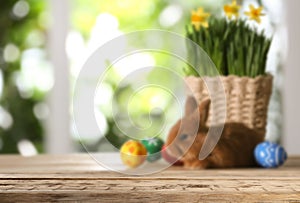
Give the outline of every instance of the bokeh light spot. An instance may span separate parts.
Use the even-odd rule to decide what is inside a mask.
[[[23,18],[28,15],[29,11],[30,11],[30,7],[27,1],[23,0],[19,0],[21,1],[16,2],[14,6],[13,5],[13,9],[12,11],[14,15],[15,16],[19,18]]]

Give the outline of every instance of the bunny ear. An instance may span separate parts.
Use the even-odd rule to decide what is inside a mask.
[[[199,106],[200,120],[200,126],[205,126],[206,123],[209,115],[209,109],[211,101],[208,97],[207,99],[203,100]]]
[[[185,107],[185,115],[188,115],[193,113],[197,107],[198,105],[196,99],[192,96],[188,96],[186,100]]]

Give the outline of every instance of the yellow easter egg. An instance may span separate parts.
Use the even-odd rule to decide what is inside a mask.
[[[145,147],[140,142],[132,140],[129,140],[123,144],[120,150],[121,154],[121,159],[125,165],[130,166],[128,167],[134,168],[139,166],[144,162],[147,157],[147,151]]]

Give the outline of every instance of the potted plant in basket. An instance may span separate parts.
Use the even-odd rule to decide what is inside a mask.
[[[259,24],[263,15],[261,6],[257,8],[252,5],[249,6],[249,11],[243,13],[249,18],[243,19],[239,17],[240,6],[234,1],[230,4],[224,6],[224,10],[225,16],[220,18],[215,17],[204,11],[202,7],[191,13],[191,22],[186,29],[186,36],[202,48],[208,55],[216,67],[221,77],[217,77],[211,73],[209,68],[197,61],[202,60],[197,57],[195,47],[187,43],[188,56],[190,60],[195,61],[196,67],[188,66],[185,70],[186,76],[186,82],[199,103],[210,95],[209,94],[203,79],[205,76],[206,80],[213,82],[220,79],[224,87],[226,98],[226,122],[242,122],[247,126],[260,132],[264,135],[265,131],[268,105],[272,89],[272,76],[265,71],[267,58],[271,43],[271,39],[265,36],[264,30],[259,32],[257,29],[251,27],[247,22],[254,21]],[[210,124],[210,119],[208,119],[208,127]],[[218,116],[216,110],[214,116]]]

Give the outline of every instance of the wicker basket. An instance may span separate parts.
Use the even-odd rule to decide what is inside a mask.
[[[198,77],[190,76],[185,78],[188,94],[192,94],[196,98],[199,104],[204,99],[211,96],[208,92],[207,85],[210,85],[210,89],[215,93],[214,111],[212,111],[212,104],[211,107],[209,117],[207,123],[208,126],[215,125],[222,123],[224,120],[218,112],[222,111],[222,110],[226,112],[226,122],[236,122],[243,123],[250,128],[256,130],[265,135],[266,129],[268,105],[272,90],[272,83],[273,79],[272,75],[268,74],[267,75],[254,78],[233,76],[234,75],[217,77]],[[224,95],[223,89],[220,90],[220,85],[213,85],[218,83],[224,86],[226,99],[222,96],[224,102],[218,102],[218,100],[222,100],[217,95]],[[212,123],[212,117],[214,118]]]

